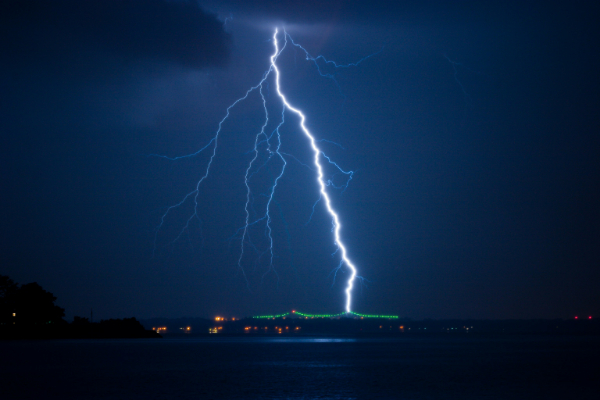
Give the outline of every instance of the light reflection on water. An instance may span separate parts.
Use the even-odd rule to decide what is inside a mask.
[[[158,340],[158,342],[163,343],[168,342],[177,343],[184,341],[188,343],[210,343],[216,345],[227,343],[262,343],[266,344],[271,343],[347,343],[380,341],[382,339],[356,338],[322,337],[266,337],[244,337],[234,336],[228,337],[226,336],[214,337],[187,337],[167,338]]]
[[[245,338],[233,337],[144,340],[108,340],[12,341],[0,342],[0,357],[11,362],[0,363],[0,382],[2,399],[190,399],[455,399],[545,399],[558,398],[597,399],[596,371],[585,367],[600,358],[600,339],[595,337],[501,336],[462,336],[450,335],[394,338],[267,337]]]
[[[357,339],[351,338],[266,338],[265,342],[280,343],[353,343],[357,341]]]

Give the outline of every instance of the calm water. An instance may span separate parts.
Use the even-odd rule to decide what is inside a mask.
[[[227,338],[140,340],[114,340],[24,341],[0,342],[0,399],[302,399],[600,399],[600,337],[508,336],[431,336],[388,339],[264,338]]]

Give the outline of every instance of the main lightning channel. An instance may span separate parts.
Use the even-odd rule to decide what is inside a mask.
[[[320,186],[320,193],[325,202],[327,210],[333,219],[334,227],[335,244],[341,251],[341,257],[346,266],[350,269],[351,273],[345,292],[346,294],[346,312],[351,313],[351,297],[354,281],[357,275],[357,269],[348,257],[346,248],[341,239],[340,233],[341,227],[338,215],[332,208],[331,201],[326,189],[326,185],[324,181],[323,169],[320,163],[319,158],[322,153],[316,143],[316,140],[305,125],[306,116],[300,110],[292,106],[282,92],[280,85],[280,72],[276,64],[276,58],[279,53],[279,49],[277,37],[278,33],[278,29],[276,27],[273,37],[275,52],[270,58],[272,68],[275,72],[276,90],[285,107],[300,117],[300,127],[310,141],[314,154],[314,162],[317,169],[318,177],[317,179]],[[287,34],[285,31],[284,39],[287,43]]]
[[[367,56],[355,63],[344,65],[327,60],[321,56],[315,58],[309,55],[307,51],[293,40],[284,29],[283,44],[280,48],[277,38],[279,30],[275,29],[273,36],[275,51],[271,57],[269,67],[257,84],[246,91],[244,95],[233,102],[226,110],[226,114],[218,124],[218,128],[210,141],[194,153],[175,157],[153,154],[149,155],[172,161],[176,161],[197,156],[201,153],[212,150],[205,170],[192,191],[188,193],[177,203],[168,207],[161,217],[154,239],[154,252],[156,248],[159,232],[168,217],[172,212],[191,200],[194,210],[179,233],[171,243],[176,242],[185,232],[189,232],[191,222],[195,219],[200,223],[199,210],[200,187],[208,177],[215,158],[223,125],[229,117],[232,109],[239,103],[245,101],[255,90],[259,93],[264,110],[264,122],[254,141],[253,156],[246,169],[244,181],[247,190],[245,206],[245,223],[232,238],[240,235],[240,253],[237,264],[250,291],[250,285],[243,264],[245,245],[249,246],[258,253],[258,261],[266,254],[269,259],[269,267],[263,278],[271,271],[278,277],[273,264],[275,256],[270,213],[272,203],[277,203],[274,199],[276,188],[286,169],[287,164],[286,157],[290,158],[312,171],[316,172],[320,190],[319,198],[313,206],[313,214],[317,203],[323,200],[332,219],[332,229],[336,250],[334,254],[341,252],[341,258],[335,272],[336,273],[345,265],[350,269],[351,273],[346,286],[346,312],[351,314],[352,294],[355,279],[358,278],[356,268],[347,255],[347,250],[341,239],[341,225],[338,215],[333,208],[326,188],[331,187],[335,189],[345,190],[353,176],[353,171],[345,171],[316,145],[324,141],[342,147],[338,144],[324,139],[316,139],[306,127],[305,123],[306,117],[300,110],[292,106],[282,92],[280,84],[280,71],[277,65],[278,56],[286,49],[288,42],[304,51],[308,60],[313,60],[321,76],[335,79],[333,75],[322,72],[316,60],[322,59],[325,64],[330,64],[337,68],[346,68],[357,65],[371,56]],[[309,140],[314,153],[314,168],[304,163],[291,154],[281,151],[281,134],[280,129],[286,121],[285,116],[286,109],[300,117],[300,127]],[[276,159],[280,160],[281,165],[267,193],[260,195],[267,198],[264,214],[250,218],[250,209],[255,214],[250,180],[268,163]],[[276,91],[282,103],[281,112],[281,119],[271,134],[267,134],[266,128],[271,123],[263,87],[273,72],[275,72]],[[266,224],[265,234],[269,243],[268,249],[261,252],[251,239],[249,229],[260,222]],[[334,166],[339,171],[326,180],[321,162],[321,155],[324,162]],[[333,182],[336,174],[347,175],[347,182],[340,187]],[[257,165],[260,151],[267,151],[267,160],[261,165]],[[259,150],[260,145],[266,145],[266,150]]]

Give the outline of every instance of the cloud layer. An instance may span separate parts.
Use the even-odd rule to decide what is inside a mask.
[[[68,67],[84,62],[90,53],[108,54],[125,62],[147,61],[172,63],[184,67],[198,69],[223,66],[227,61],[230,45],[230,37],[223,29],[223,23],[214,16],[202,10],[194,1],[141,0],[113,0],[91,1],[66,0],[50,1],[37,0],[29,1],[10,0],[0,7],[0,53],[4,64],[29,65],[33,64]]]

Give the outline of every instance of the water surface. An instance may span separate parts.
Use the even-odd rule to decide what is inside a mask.
[[[598,364],[600,360],[600,338],[575,336],[545,336],[408,335],[398,338],[298,338],[294,337],[230,338],[219,337],[175,339],[22,341],[0,341],[0,379],[2,399],[481,399],[597,399],[600,387]]]

